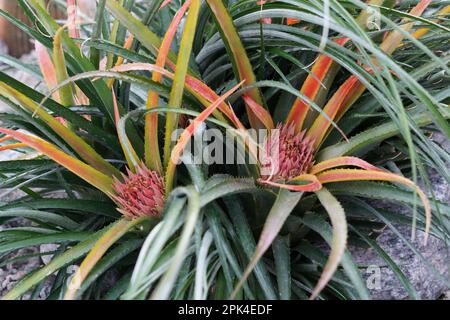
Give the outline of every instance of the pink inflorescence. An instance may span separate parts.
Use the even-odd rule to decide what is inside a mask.
[[[266,152],[270,155],[270,162],[272,170],[269,174],[264,174],[263,178],[268,179],[272,181],[287,180],[291,179],[308,172],[313,163],[314,151],[314,141],[305,136],[305,131],[296,134],[294,125],[282,124],[278,124],[276,128],[276,133],[271,131],[264,144]],[[264,173],[268,173],[267,169]]]
[[[127,169],[128,175],[123,175],[123,182],[115,178],[114,187],[116,191],[115,201],[119,206],[118,211],[130,218],[136,218],[144,216],[152,216],[156,217],[160,216],[164,206],[164,183],[162,177],[156,172],[149,169],[143,164],[136,168],[136,174]]]

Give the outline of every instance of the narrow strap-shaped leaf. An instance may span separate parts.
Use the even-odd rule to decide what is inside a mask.
[[[134,36],[133,35],[129,35],[126,40],[123,47],[125,49],[130,49],[130,48],[132,45],[134,40]],[[119,56],[115,64],[116,67],[122,65],[125,60],[123,56]],[[113,88],[112,87],[114,83],[115,79],[112,78],[107,81],[107,84],[109,88]]]
[[[289,236],[281,237],[283,236],[278,236],[274,241],[272,246],[275,264],[275,272],[276,270],[278,288],[280,299],[285,300],[290,300],[291,296],[291,284],[292,280],[291,276],[290,241]]]
[[[256,249],[239,282],[235,288],[230,298],[234,299],[244,283],[250,274],[276,237],[280,231],[284,223],[304,193],[298,192],[293,193],[285,189],[280,189],[275,202],[272,207],[264,224]]]
[[[67,0],[67,20],[69,36],[72,38],[79,38],[79,32],[77,24],[77,16],[78,12],[77,0]]]
[[[181,156],[189,140],[202,123],[204,122],[219,105],[242,85],[242,83],[239,83],[227,92],[216,101],[207,108],[194,119],[188,127],[184,130],[179,138],[177,143],[171,152],[171,156],[167,165],[166,173],[165,186],[165,194],[168,195],[172,189],[173,185],[173,181],[176,167]]]
[[[124,8],[115,0],[106,0],[106,5],[111,14],[117,19],[118,19],[123,26],[125,26],[130,33],[134,34],[135,38],[139,40],[142,44],[145,47],[157,57],[157,49],[161,47],[161,39],[148,28],[140,21]],[[172,62],[176,62],[176,56],[173,52],[169,52],[168,57]]]
[[[168,269],[165,273],[152,293],[150,299],[157,300],[164,300],[168,299],[173,286],[176,281],[178,272],[182,266],[183,261],[191,241],[191,237],[195,229],[200,211],[200,197],[195,187],[191,186],[183,188],[177,189],[188,197],[186,212],[186,217],[180,237],[176,247],[172,261]]]
[[[338,113],[343,110],[347,110],[362,94],[366,89],[356,76],[352,76],[345,81],[333,95],[329,101],[328,101],[323,110],[331,119],[335,120]],[[314,122],[307,132],[307,136],[314,141],[314,145],[316,149],[320,146],[327,134],[331,123],[321,113]]]
[[[319,100],[319,97],[325,96],[340,67],[340,65],[331,58],[325,54],[320,54],[315,62],[309,75],[302,85],[300,91],[309,98],[314,101]],[[306,102],[299,98],[297,98],[294,103],[288,116],[286,123],[290,123],[294,122],[296,127],[296,132],[300,132],[302,129],[310,108]],[[359,26],[366,29],[368,19],[373,13],[365,8],[356,19]],[[381,5],[385,0],[370,0],[366,2],[368,6],[377,5]],[[342,46],[350,39],[347,38],[336,39],[335,42]],[[290,22],[295,24],[299,20],[292,19],[288,19],[288,24]]]
[[[340,117],[351,107],[364,92],[366,88],[355,75],[352,75],[341,85],[337,91],[328,102],[324,108],[324,112],[332,119],[336,121]],[[315,141],[315,148],[319,147],[329,132],[330,123],[321,113],[306,134]],[[404,38],[404,34],[398,30],[393,30],[381,44],[380,49],[389,55],[399,46]],[[411,10],[410,14],[417,15],[421,15],[432,0],[423,0]],[[409,19],[403,19],[404,24],[400,27],[404,32],[408,32],[412,27],[413,23],[406,23]]]
[[[339,264],[344,254],[347,242],[347,224],[344,210],[339,202],[326,188],[323,188],[316,192],[317,197],[329,215],[331,222],[333,233],[330,253],[319,280],[310,297],[310,300],[314,300],[331,279]]]
[[[43,76],[46,84],[49,89],[50,90],[57,86],[57,82],[56,71],[54,67],[53,63],[49,54],[46,47],[39,42],[35,40],[35,48],[39,66]],[[55,101],[60,102],[59,92],[55,92],[52,96]]]
[[[27,146],[26,144],[22,143],[11,143],[13,144],[4,145],[0,146],[0,151],[2,151],[16,149],[22,148]]]
[[[346,157],[341,157],[328,160],[319,163],[313,166],[309,172],[311,174],[316,174],[323,171],[334,168],[344,166],[355,166],[367,170],[384,171],[378,168],[367,162],[359,158],[355,157],[348,156]]]
[[[130,220],[123,218],[114,223],[98,240],[81,264],[72,279],[64,296],[64,300],[74,300],[78,290],[90,272],[104,255],[110,247],[129,231],[131,229],[142,222],[144,219],[148,219],[146,216],[145,218]]]
[[[77,159],[68,155],[55,146],[42,139],[26,134],[12,130],[0,128],[0,132],[9,135],[15,139],[27,144],[30,147],[44,154],[53,160],[69,170],[109,196],[113,195],[112,179],[99,171]]]
[[[186,75],[186,86],[190,91],[205,107],[219,98],[215,91],[208,87],[205,83],[191,75]],[[243,129],[245,128],[238,118],[235,114],[231,106],[223,102],[218,108],[222,113],[226,115],[229,120],[239,129]]]
[[[430,28],[421,28],[412,33],[412,36],[417,39],[418,39],[426,35],[430,30]],[[439,17],[443,16],[445,18],[446,15],[450,14],[450,5],[447,5],[447,6],[437,12],[436,15]],[[432,21],[438,23],[439,21],[439,19],[435,20]]]
[[[85,72],[92,71],[96,69],[91,63],[90,60],[85,57],[73,39],[68,36],[65,32],[61,32],[61,41],[64,45],[65,52],[67,52],[65,56],[72,66]],[[112,99],[109,91],[104,81],[97,81],[90,84],[86,83],[89,87],[93,89],[96,94],[94,99],[99,103],[98,107],[108,114],[110,121],[114,122],[114,115],[112,105]],[[60,27],[58,24],[45,9],[45,5],[39,0],[28,0],[27,2],[34,10],[39,21],[44,27],[46,33],[52,36],[54,36]],[[39,41],[43,43],[51,48],[52,44],[47,41]],[[79,100],[83,100],[84,97],[80,95]],[[138,140],[138,137],[133,137],[137,140]]]
[[[236,74],[242,82],[245,80],[246,85],[251,85],[257,81],[250,61],[232,19],[227,10],[222,0],[206,0],[215,17],[216,22],[222,34],[224,42],[232,62]],[[253,113],[252,109],[247,106],[247,112],[251,126],[256,129],[264,128],[263,124],[258,119]],[[259,104],[263,106],[263,101],[262,96],[258,88],[255,87],[248,91],[248,95]]]
[[[399,30],[392,30],[389,34],[383,41],[380,45],[380,49],[387,54],[392,54],[401,44],[405,36],[404,33]],[[433,0],[421,0],[410,12],[411,15],[420,16],[432,1]],[[402,20],[400,28],[405,32],[409,32],[412,28],[414,24],[413,22],[407,22],[411,19],[406,18]]]
[[[90,36],[92,40],[95,40],[100,38],[102,33],[103,23],[105,15],[105,4],[106,4],[105,0],[99,0],[96,7],[95,18],[95,23],[91,32]],[[90,51],[90,60],[92,64],[95,68],[99,68],[100,57],[100,53],[98,49],[91,46]]]
[[[116,128],[120,143],[126,159],[129,167],[132,172],[136,172],[136,168],[138,167],[140,163],[139,158],[131,143],[126,135],[125,126],[120,126],[120,116],[116,97],[113,91],[113,100],[114,110],[115,114]]]
[[[25,95],[4,83],[0,81],[0,94],[12,100],[18,101],[20,105],[37,115],[46,123],[77,152],[80,157],[94,168],[107,175],[120,175],[119,171],[113,166],[105,160],[88,144],[81,138],[68,128],[59,122],[59,121],[49,114],[35,102]]]
[[[310,74],[303,83],[300,92],[311,100],[316,101],[320,93],[326,91],[326,88],[334,78],[339,68],[339,66],[332,58],[325,54],[320,54],[313,66]],[[294,123],[296,132],[300,132],[302,130],[304,122],[310,108],[308,104],[303,99],[297,98],[292,106],[285,123]],[[343,46],[350,39],[346,38],[336,39],[335,42]]]
[[[177,108],[181,107],[186,75],[188,70],[196,27],[200,10],[201,2],[200,0],[192,0],[186,20],[181,41],[176,64],[176,68],[169,99],[168,106],[170,108]],[[164,166],[168,166],[171,155],[172,140],[171,138],[174,131],[178,126],[178,114],[174,113],[168,113],[166,116],[164,147]]]
[[[256,118],[264,125],[265,129],[273,129],[274,125],[272,117],[268,111],[248,95],[245,93],[242,97],[244,100],[246,104],[252,111]]]
[[[259,179],[259,182],[270,186],[277,187],[285,189],[292,191],[303,192],[308,192],[320,190],[322,186],[320,182],[315,175],[309,174],[303,174],[301,175],[289,180],[287,183],[279,183],[268,180]],[[307,182],[307,184],[297,184],[301,182]]]
[[[14,288],[1,298],[3,300],[15,300],[32,288],[49,275],[53,274],[54,272],[82,256],[91,249],[107,229],[107,227],[95,233],[87,239],[79,243],[70,249],[58,256],[52,259],[49,264],[34,272],[29,276],[20,281]]]
[[[159,148],[158,137],[158,113],[148,113],[145,118],[145,162],[147,167],[160,173],[161,175],[163,170]],[[156,59],[155,65],[164,68],[170,48],[174,37],[184,15],[190,5],[191,1],[187,0],[181,7],[174,17],[164,37]],[[159,95],[156,91],[150,90],[148,96],[146,107],[148,110],[158,106]],[[152,81],[157,82],[161,82],[162,74],[157,72],[153,72],[152,77]]]
[[[391,137],[398,135],[400,131],[398,124],[391,120],[390,121],[368,129],[352,137],[348,141],[344,141],[322,149],[315,158],[320,161],[327,160],[341,156],[354,154],[369,145],[380,142]],[[423,127],[432,123],[433,121],[429,115],[425,113],[419,113],[412,116],[412,119],[418,127]],[[450,119],[450,112],[449,108],[441,108],[440,111],[445,119]]]
[[[384,181],[403,184],[415,190],[419,196],[424,206],[425,210],[426,222],[424,242],[426,244],[430,230],[432,217],[430,204],[428,199],[422,190],[410,180],[404,177],[385,171],[364,170],[358,169],[334,169],[332,170],[326,171],[317,175],[318,180],[323,184],[332,182],[351,181],[367,181],[371,180],[376,181]],[[414,229],[413,231],[413,238],[414,236]]]
[[[53,61],[56,73],[56,77],[59,84],[69,78],[65,61],[61,38],[64,32],[65,26],[63,26],[56,32],[53,43]],[[73,85],[69,84],[64,86],[59,89],[59,93],[61,102],[64,106],[71,106],[75,105],[74,96]]]
[[[213,90],[200,80],[190,75],[186,75],[185,82],[185,86],[188,92],[197,98],[201,102],[204,107],[208,107],[212,103],[219,99],[219,96]],[[139,63],[130,63],[118,66],[108,70],[114,72],[123,72],[145,70],[152,72],[157,72],[170,79],[174,79],[174,74],[166,70],[153,64]],[[223,101],[218,107],[219,110],[228,117],[237,128],[241,129],[245,129],[245,128],[235,114],[230,106]],[[174,70],[176,69],[174,64],[168,61],[167,64]]]

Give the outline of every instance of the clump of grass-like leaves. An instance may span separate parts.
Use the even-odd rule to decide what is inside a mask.
[[[1,196],[20,189],[20,199],[0,202],[0,224],[17,217],[32,221],[32,226],[0,230],[0,259],[7,264],[11,251],[40,244],[58,244],[49,263],[25,277],[3,299],[18,299],[30,290],[35,298],[49,275],[54,275],[48,299],[308,299],[366,299],[371,298],[357,266],[347,249],[347,242],[363,243],[377,252],[396,275],[412,299],[421,298],[400,268],[376,242],[374,231],[385,225],[397,232],[397,224],[410,224],[413,238],[417,229],[445,241],[449,238],[450,205],[434,199],[427,173],[434,168],[450,183],[448,171],[449,154],[429,137],[436,131],[450,139],[448,62],[450,6],[443,1],[321,1],[281,0],[264,3],[253,1],[191,0],[183,1],[97,0],[96,14],[87,18],[73,10],[76,0],[57,1],[68,13],[67,21],[55,21],[49,14],[43,0],[17,0],[32,24],[32,28],[2,10],[0,16],[18,26],[35,41],[38,66],[31,66],[6,56],[1,60],[39,77],[49,90],[42,93],[0,71],[0,99],[15,111],[0,114],[1,150],[13,149],[24,154],[16,160],[0,162]],[[177,163],[192,156],[183,150],[193,136],[201,135],[207,126],[246,136],[247,129],[281,129],[283,170],[268,176],[262,173],[262,164],[216,165]],[[370,199],[380,199],[411,206],[412,217],[377,208]],[[409,239],[403,238],[440,280],[450,287],[450,282],[421,256]],[[184,130],[176,143],[171,140],[172,132],[181,126]],[[332,247],[328,257],[321,248],[324,241]],[[250,158],[255,155],[247,142],[243,147]],[[75,273],[68,272],[70,264],[80,266]]]

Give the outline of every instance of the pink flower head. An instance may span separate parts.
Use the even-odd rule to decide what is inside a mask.
[[[278,124],[277,127],[270,132],[264,143],[265,156],[269,166],[265,168],[262,178],[271,181],[288,180],[294,178],[309,171],[313,163],[314,149],[314,141],[305,136],[305,130],[299,133],[295,133],[295,126],[286,124]]]
[[[120,206],[117,210],[127,217],[132,218],[136,218],[144,216],[152,216],[157,217],[161,215],[164,205],[164,185],[163,178],[156,172],[149,169],[142,163],[136,170],[136,174],[127,169],[127,175],[123,175],[124,181],[122,182],[117,179],[114,182],[114,187],[117,193],[115,197],[115,201]]]

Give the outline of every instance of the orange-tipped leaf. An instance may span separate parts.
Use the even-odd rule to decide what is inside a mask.
[[[0,128],[0,132],[6,134],[36,150],[44,154],[59,164],[75,174],[103,192],[109,196],[110,196],[114,193],[112,185],[112,179],[99,171],[77,159],[68,155],[55,146],[42,139],[20,132],[4,128]]]

